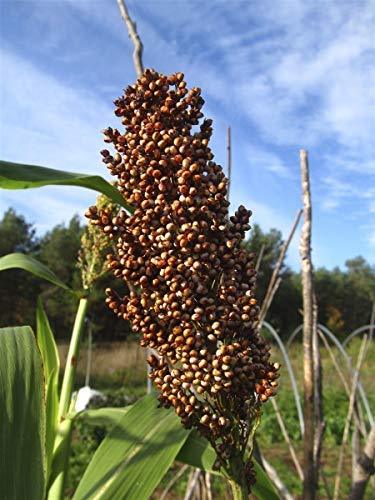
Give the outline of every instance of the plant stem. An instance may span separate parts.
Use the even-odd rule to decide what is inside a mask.
[[[48,485],[48,491],[47,496],[48,500],[62,500],[64,497],[64,492],[69,464],[69,459],[72,429],[73,425],[73,419],[65,419],[58,427],[55,441],[54,454],[52,465],[52,470],[54,479],[51,485]]]
[[[59,411],[59,421],[66,416],[69,410],[72,395],[75,376],[79,352],[80,345],[84,324],[88,304],[88,300],[86,297],[80,299],[80,300],[75,320],[66,363],[60,396]]]
[[[248,498],[248,494],[246,486],[238,484],[235,480],[231,479],[229,482],[231,489],[233,497],[233,500],[247,500]]]
[[[86,313],[88,305],[88,300],[86,297],[80,299],[75,319],[66,362],[61,391],[60,397],[58,417],[58,427],[54,447],[54,463],[52,464],[54,480],[48,492],[48,498],[51,500],[62,500],[64,497],[64,489],[68,470],[70,447],[71,435],[73,420],[67,417],[69,412],[73,390],[80,345],[83,332]]]
[[[249,496],[245,478],[245,469],[244,465],[243,458],[240,454],[232,457],[230,461],[230,471],[228,471],[229,478],[228,478],[234,500],[247,500]]]

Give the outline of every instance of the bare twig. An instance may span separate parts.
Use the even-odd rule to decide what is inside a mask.
[[[314,292],[313,299],[313,353],[314,375],[314,382],[315,388],[314,395],[315,417],[314,455],[314,460],[316,477],[315,479],[317,486],[319,483],[319,472],[321,465],[321,455],[325,426],[323,408],[322,370],[320,352],[318,332],[318,307],[315,294]]]
[[[337,361],[337,358],[333,352],[324,334],[319,330],[319,335],[324,344],[327,351],[343,385],[348,398],[350,398],[350,387],[346,379],[344,374]],[[358,409],[358,404],[356,400],[354,416],[358,426],[362,435],[362,436],[366,436],[366,429],[362,418]]]
[[[206,494],[207,500],[213,500],[212,497],[212,489],[211,480],[211,476],[209,472],[205,472],[205,476]]]
[[[375,473],[374,461],[375,457],[375,426],[373,426],[367,439],[363,452],[357,462],[355,470],[353,483],[349,497],[349,500],[359,500],[363,499],[367,483],[371,475]]]
[[[262,461],[265,471],[275,486],[279,493],[281,497],[285,500],[294,500],[293,496],[290,493],[287,489],[285,485],[281,480],[278,475],[274,467],[263,457],[262,456]]]
[[[159,500],[165,500],[166,497],[168,493],[173,486],[180,478],[185,472],[188,468],[189,466],[187,465],[185,465],[181,467],[177,474],[173,476],[173,477],[169,482],[161,495]]]
[[[227,176],[228,180],[227,189],[227,200],[230,201],[230,192],[231,182],[232,166],[232,162],[231,141],[231,127],[228,127],[227,130]]]
[[[279,277],[280,271],[282,267],[285,257],[287,251],[294,234],[299,222],[300,218],[302,214],[302,209],[298,213],[292,226],[288,237],[282,246],[280,252],[278,260],[276,264],[269,283],[265,297],[262,304],[259,316],[258,328],[261,329],[262,324],[265,318],[269,308],[272,302],[272,298],[275,294],[274,288]]]
[[[285,441],[288,446],[290,454],[296,469],[299,477],[302,482],[303,478],[303,472],[292,443],[284,423],[283,419],[281,415],[277,401],[272,397],[271,400],[276,416],[278,422],[283,435]]]
[[[124,0],[117,0],[118,5],[119,7],[120,13],[126,25],[128,31],[129,37],[133,43],[134,47],[133,60],[137,76],[140,77],[144,71],[142,58],[143,50],[143,45],[140,37],[138,34],[136,24],[131,18]]]
[[[314,500],[316,496],[317,485],[314,458],[315,432],[314,387],[313,339],[314,331],[314,309],[313,272],[311,254],[311,236],[312,214],[308,158],[308,151],[300,150],[300,159],[304,221],[301,234],[300,247],[303,303],[303,349],[304,371],[304,419],[305,423],[304,444],[304,477],[303,498],[307,500]]]
[[[193,494],[199,480],[200,474],[201,471],[198,469],[194,469],[191,473],[189,477],[187,488],[185,493],[184,500],[191,500]]]
[[[367,344],[368,337],[369,336],[365,335],[361,344],[354,376],[353,378],[350,396],[348,411],[345,423],[341,445],[339,455],[337,470],[335,478],[335,482],[333,499],[336,500],[339,498],[340,483],[341,481],[343,460],[344,456],[345,446],[347,442],[349,434],[350,425],[352,418],[356,394],[358,386],[360,369],[363,361],[366,348]]]
[[[260,251],[258,255],[255,267],[255,271],[258,272],[262,261],[265,248],[265,244],[262,244]]]

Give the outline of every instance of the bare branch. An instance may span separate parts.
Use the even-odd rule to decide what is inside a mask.
[[[274,288],[280,273],[286,254],[299,222],[302,214],[302,209],[297,214],[294,222],[291,228],[289,235],[287,239],[282,246],[280,252],[278,260],[276,264],[269,283],[265,297],[262,304],[259,316],[258,328],[261,329],[262,324],[265,318],[272,301],[272,297],[274,296],[275,292]]]
[[[370,476],[375,473],[374,461],[375,457],[375,424],[371,430],[367,439],[363,452],[357,462],[354,475],[354,479],[349,498],[349,500],[360,500],[364,498],[365,489]]]
[[[228,180],[227,189],[227,200],[230,201],[230,189],[231,185],[232,165],[231,142],[231,127],[228,127],[227,130],[227,176]]]
[[[180,478],[185,472],[188,468],[189,466],[187,465],[185,465],[181,467],[177,474],[174,475],[167,485],[162,494],[159,500],[165,500],[166,497],[168,493],[173,486]]]
[[[139,77],[143,74],[144,70],[142,59],[143,49],[143,45],[137,31],[136,24],[131,18],[124,0],[117,0],[118,5],[119,7],[120,13],[124,21],[128,31],[129,37],[133,43],[134,47],[133,60],[137,76]]]
[[[337,361],[337,358],[333,352],[324,334],[319,330],[319,335],[324,344],[327,351],[343,385],[348,398],[350,398],[350,387],[346,379],[344,374],[339,365]],[[354,415],[358,427],[363,437],[367,435],[365,425],[361,416],[358,409],[358,405],[356,400]]]
[[[271,400],[276,416],[278,422],[283,435],[285,441],[288,446],[290,454],[297,471],[299,477],[302,482],[303,478],[303,472],[292,443],[289,436],[281,414],[279,408],[277,401],[272,397]]]
[[[324,415],[323,410],[323,399],[322,376],[322,371],[318,331],[318,307],[315,292],[313,295],[313,355],[314,373],[314,382],[315,388],[314,395],[315,417],[314,455],[314,459],[316,478],[316,484],[319,485],[319,472],[321,465],[321,461],[320,461],[325,429]]]
[[[317,487],[316,480],[316,473],[314,461],[315,429],[314,388],[313,338],[314,332],[314,309],[313,272],[311,254],[311,238],[312,214],[309,173],[308,154],[306,150],[300,150],[300,156],[303,208],[304,219],[300,242],[301,271],[302,279],[303,307],[303,349],[304,371],[304,419],[305,423],[304,444],[304,479],[303,498],[307,500],[315,500]]]
[[[265,244],[262,244],[260,251],[258,255],[255,267],[255,271],[258,272],[262,261],[265,248]]]
[[[275,486],[279,493],[281,497],[285,500],[294,500],[293,496],[290,493],[287,489],[285,485],[281,480],[278,475],[276,469],[263,457],[262,456],[262,461],[265,471]]]
[[[200,469],[196,469],[191,472],[191,473],[189,477],[187,488],[185,493],[184,500],[191,500],[192,496],[197,485],[198,484],[201,472]]]
[[[342,469],[345,447],[348,439],[349,433],[350,425],[352,418],[356,394],[358,386],[360,369],[363,361],[367,345],[368,336],[366,334],[363,339],[361,345],[357,361],[355,372],[352,383],[351,391],[348,410],[343,433],[342,441],[340,449],[337,470],[335,479],[335,483],[333,499],[336,500],[339,498],[339,494],[341,478],[342,474]]]

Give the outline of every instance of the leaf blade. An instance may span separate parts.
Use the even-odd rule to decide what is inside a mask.
[[[218,474],[218,472],[212,469],[216,456],[215,451],[207,440],[200,436],[196,430],[192,431],[176,458],[178,461],[209,472],[211,473]],[[255,459],[253,459],[256,478],[256,482],[252,489],[252,493],[256,495],[259,500],[278,500],[279,498],[270,480],[267,475]]]
[[[21,269],[29,272],[33,274],[38,277],[50,282],[55,285],[60,287],[70,292],[76,293],[64,283],[46,266],[32,257],[28,255],[20,253],[13,253],[0,257],[0,271],[12,269]]]
[[[100,192],[108,197],[115,203],[119,204],[130,212],[133,212],[133,208],[126,203],[120,192],[103,178],[97,175],[84,174],[72,172],[62,171],[36,165],[29,165],[0,160],[0,187],[4,189],[23,189],[36,188],[51,185],[59,185],[83,187],[92,190]]]
[[[59,402],[58,391],[58,378],[60,366],[59,354],[52,330],[51,328],[40,297],[38,296],[36,317],[37,333],[37,342],[43,361],[44,375],[46,383],[46,461],[47,479],[50,473],[58,421],[58,406]]]
[[[31,500],[39,500],[44,497],[45,487],[45,457],[44,453],[45,439],[45,411],[43,397],[43,369],[41,359],[32,330],[27,326],[7,328],[0,329],[0,470],[0,498],[27,498]]]
[[[74,496],[74,500],[80,500],[89,498],[101,499],[110,498],[116,500],[136,500],[140,498],[145,499],[149,497],[173,462],[179,450],[190,432],[183,428],[174,413],[159,409],[154,396],[146,396],[133,405],[121,419],[116,427],[112,430],[99,447],[83,477]]]

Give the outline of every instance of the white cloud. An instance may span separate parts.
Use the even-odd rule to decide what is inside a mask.
[[[245,144],[244,149],[244,158],[257,168],[259,170],[263,169],[282,178],[290,178],[295,177],[291,171],[286,165],[284,161],[277,155],[254,145],[249,144]]]
[[[38,69],[30,63],[2,49],[0,55],[1,67],[6,70],[7,78],[3,79],[1,89],[1,119],[2,125],[0,150],[2,159],[23,163],[43,165],[49,167],[85,173],[96,173],[107,177],[105,166],[101,164],[99,151],[103,146],[100,130],[113,120],[111,107],[90,93],[71,88]],[[62,187],[48,187],[35,190],[21,191],[3,191],[1,199],[0,209],[4,210],[11,205],[20,210],[36,222],[40,231],[69,218],[75,213],[83,213],[85,207],[95,199],[95,193],[78,188]]]

